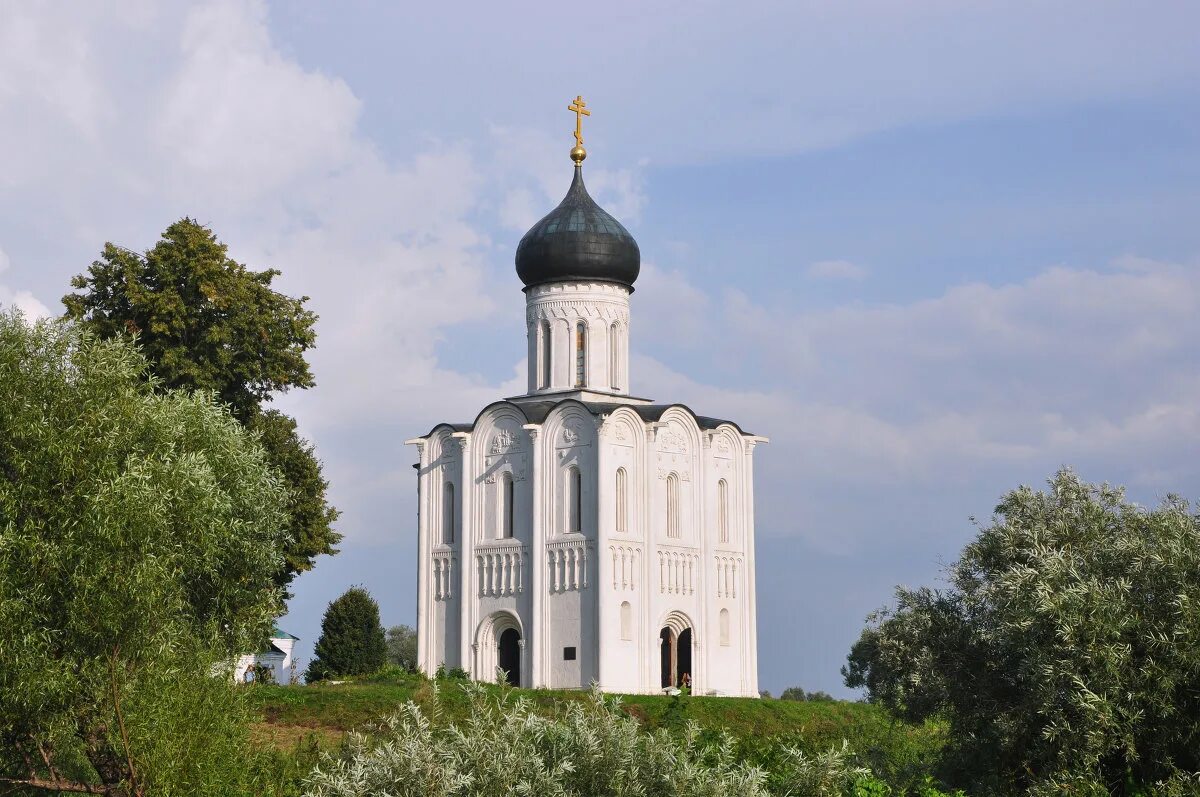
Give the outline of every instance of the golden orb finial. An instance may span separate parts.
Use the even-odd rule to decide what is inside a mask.
[[[571,149],[570,154],[571,159],[578,167],[586,157],[586,151],[583,145],[583,140],[581,127],[582,117],[591,115],[590,111],[586,109],[586,104],[582,99],[581,95],[577,95],[574,101],[568,106],[568,110],[576,114],[576,124],[574,135],[576,142],[575,146]]]

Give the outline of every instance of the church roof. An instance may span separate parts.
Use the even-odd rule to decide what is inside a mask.
[[[692,415],[701,430],[711,431],[725,424],[733,426],[740,434],[752,437],[752,433],[743,430],[736,422],[707,416],[697,415],[689,406],[682,404],[646,404],[640,405],[621,403],[582,401],[570,398],[556,400],[512,402],[508,401],[495,402],[482,410],[473,423],[444,423],[436,425],[425,437],[431,436],[438,428],[448,427],[457,432],[471,432],[480,416],[490,408],[499,404],[509,405],[521,412],[529,423],[541,424],[555,408],[564,403],[569,402],[581,405],[595,416],[610,414],[620,408],[627,408],[637,413],[642,420],[648,423],[659,422],[667,410],[673,407],[680,408]]]
[[[516,250],[515,262],[517,274],[527,288],[547,283],[578,280],[594,280],[618,283],[631,289],[640,272],[640,250],[634,238],[615,218],[598,206],[588,193],[584,184],[581,166],[577,164],[571,186],[561,203],[532,227],[521,239]]]

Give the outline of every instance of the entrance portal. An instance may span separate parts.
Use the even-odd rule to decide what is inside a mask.
[[[509,628],[501,633],[498,643],[498,651],[497,664],[506,674],[507,682],[513,686],[520,686],[520,633],[515,629]]]
[[[660,631],[660,653],[661,687],[682,687],[686,674],[689,687],[691,685],[692,669],[692,628],[685,628],[677,634],[671,627],[667,626]]]

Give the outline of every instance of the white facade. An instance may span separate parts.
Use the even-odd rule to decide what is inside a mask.
[[[601,280],[563,280],[526,288],[529,393],[486,406],[472,424],[441,424],[425,436],[408,441],[419,451],[418,588],[418,659],[425,672],[461,666],[477,679],[493,681],[498,665],[525,687],[586,688],[594,681],[607,692],[648,693],[679,683],[687,672],[694,693],[758,696],[754,556],[753,450],[764,438],[744,433],[735,423],[696,416],[687,406],[654,403],[629,396],[629,286]]]
[[[236,683],[247,682],[247,674],[253,666],[268,667],[271,671],[274,683],[286,685],[290,682],[294,646],[297,638],[276,628],[273,633],[265,650],[252,654],[242,654],[235,663],[233,676]]]

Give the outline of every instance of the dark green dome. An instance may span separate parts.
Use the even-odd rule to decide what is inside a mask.
[[[585,188],[580,167],[576,166],[571,187],[562,202],[528,231],[518,244],[515,259],[517,274],[527,288],[546,283],[579,280],[593,280],[619,283],[632,289],[640,270],[640,250],[634,238],[616,219],[597,205]]]

